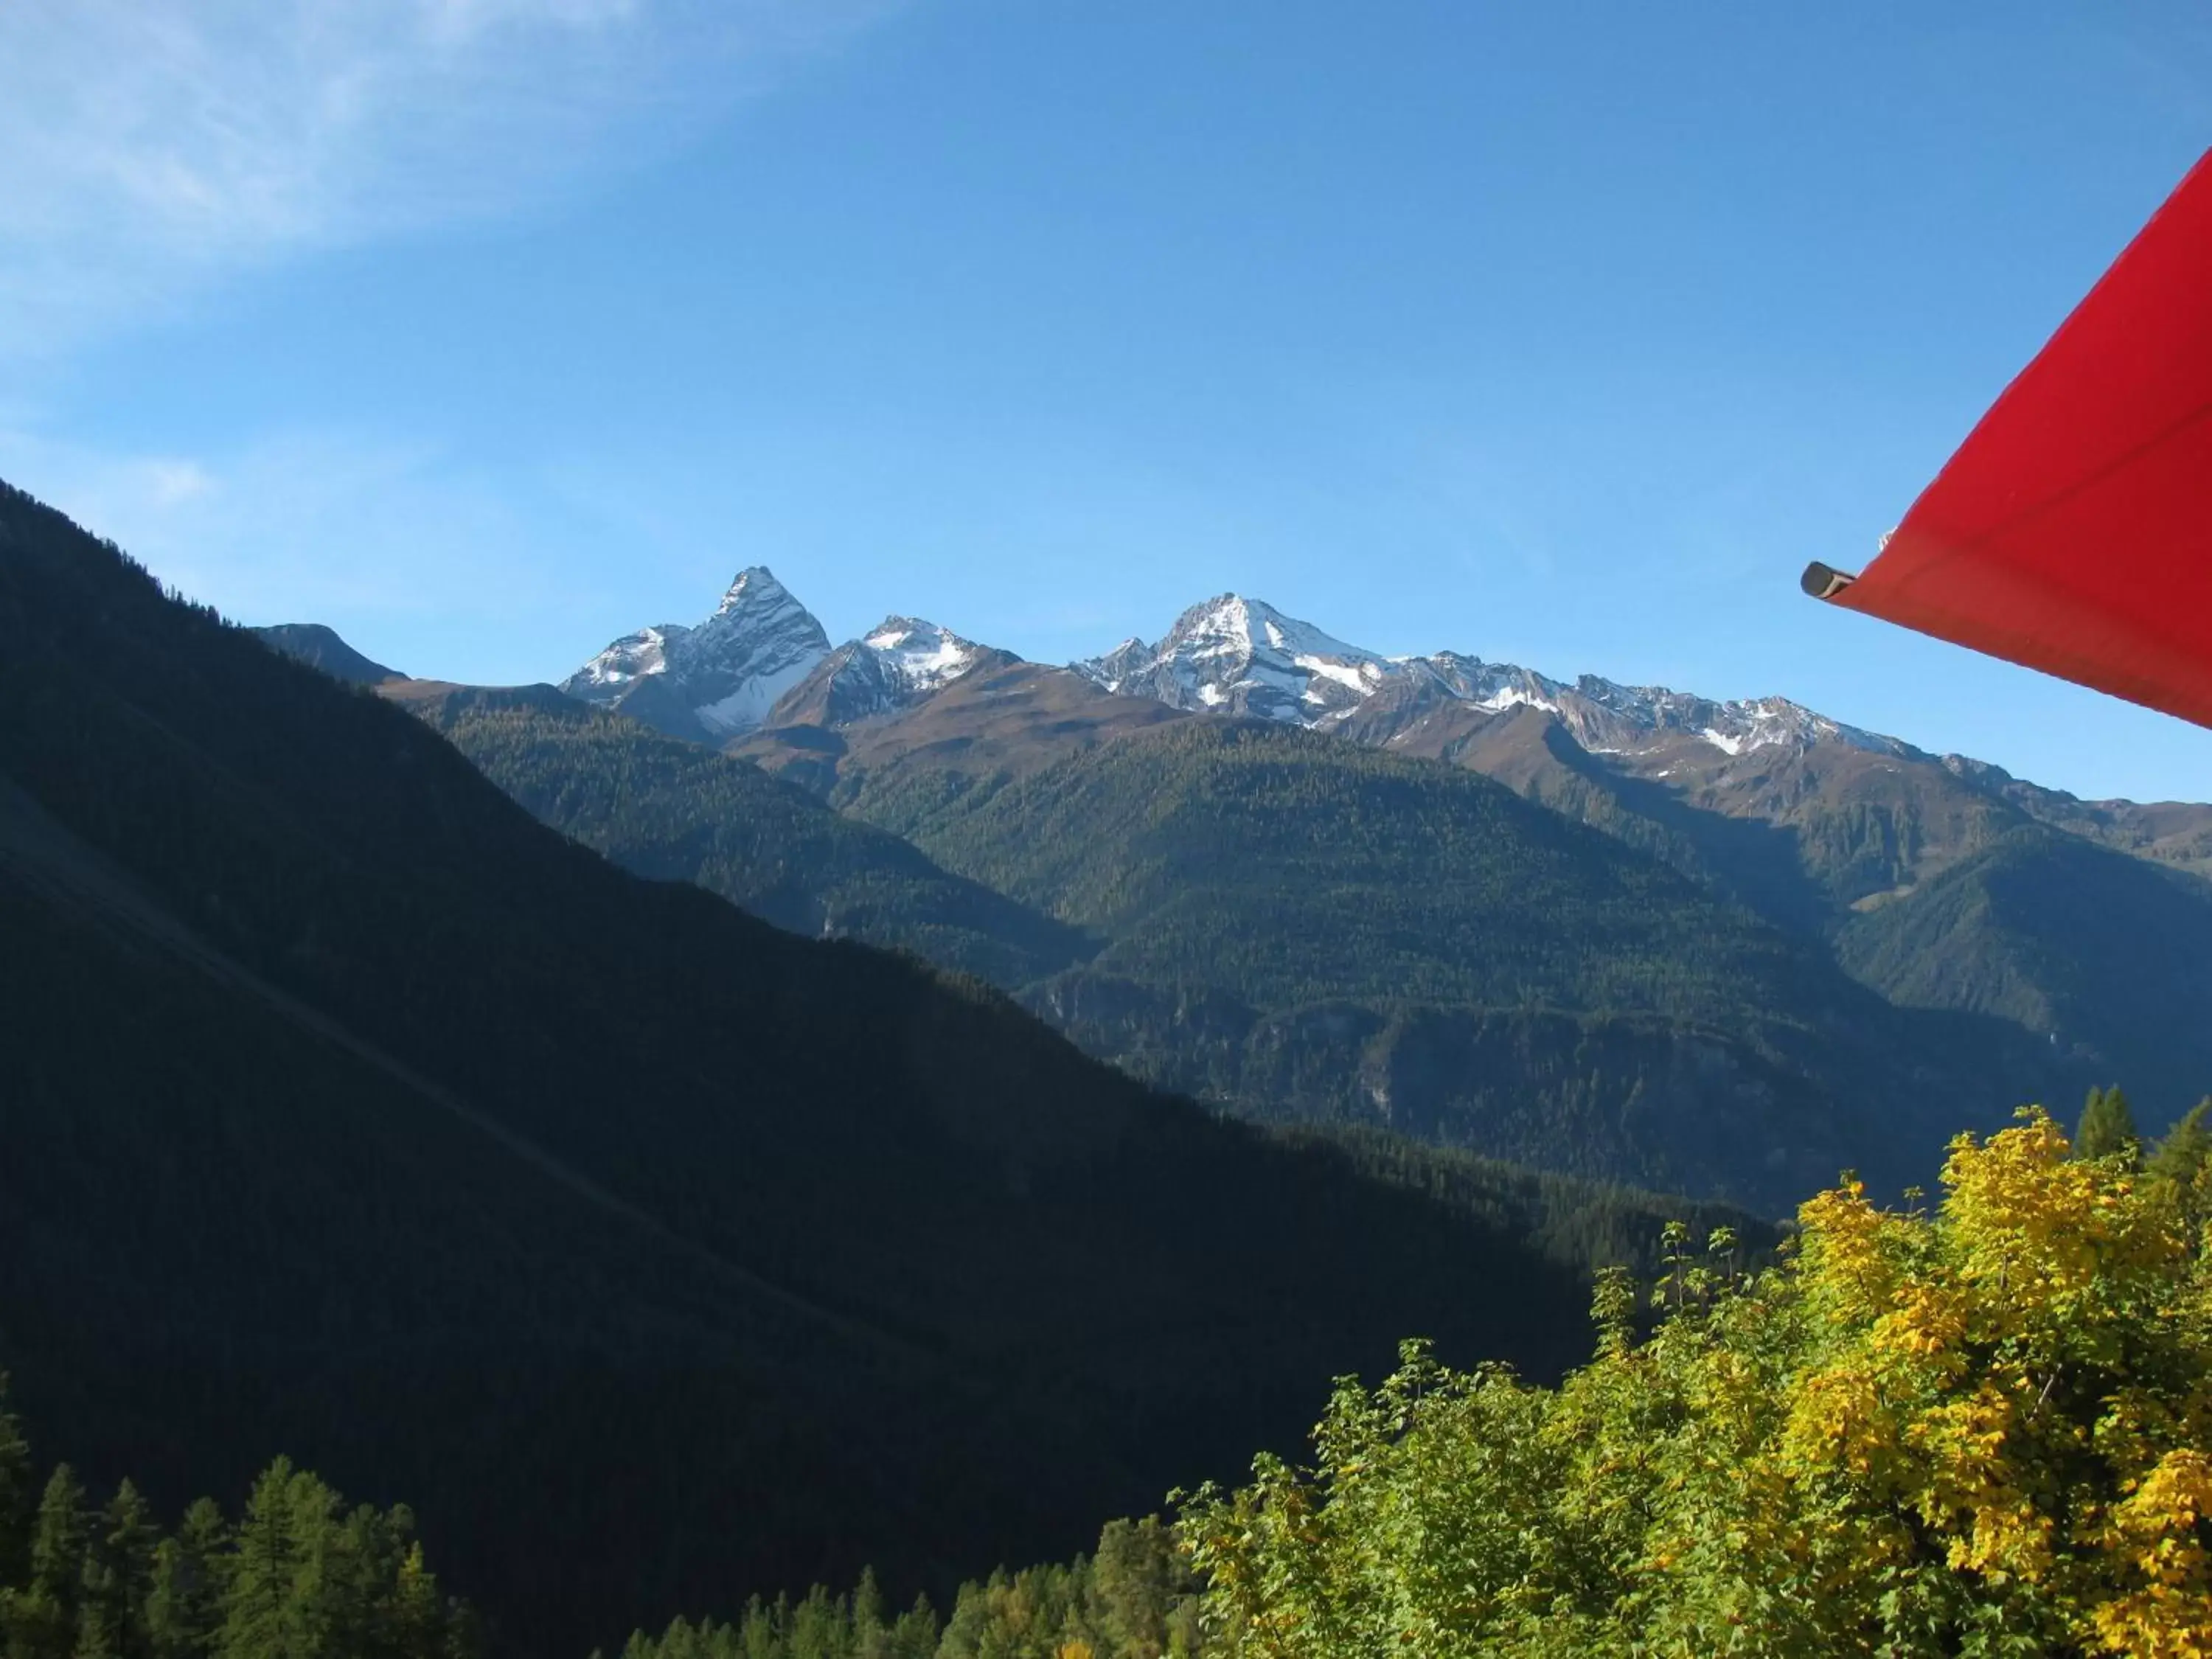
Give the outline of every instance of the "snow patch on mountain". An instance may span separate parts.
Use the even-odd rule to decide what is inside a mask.
[[[690,629],[673,623],[647,628],[614,641],[563,683],[562,689],[570,695],[597,701],[592,691],[603,691],[611,698],[640,678],[666,672],[670,651],[691,632]]]
[[[835,727],[914,705],[971,671],[994,653],[931,622],[894,615],[859,640],[850,641],[823,658],[769,714],[767,723],[775,726],[815,725]]]
[[[886,668],[908,693],[926,694],[966,673],[981,654],[982,647],[932,623],[902,617],[891,617],[859,642],[883,659]]]

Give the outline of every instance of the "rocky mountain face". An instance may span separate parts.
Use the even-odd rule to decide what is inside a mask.
[[[971,671],[988,653],[987,649],[927,621],[893,615],[861,639],[846,643],[823,658],[755,724],[775,727],[793,726],[840,726],[915,703]]]
[[[696,626],[662,623],[617,640],[561,684],[560,690],[580,701],[629,715],[669,735],[718,746],[763,726],[836,727],[912,704],[961,677],[991,653],[929,621],[892,615],[866,635],[833,649],[818,620],[763,565],[739,573],[712,616]]]
[[[2045,1042],[2054,1056],[2135,1079],[2157,1091],[2156,1114],[2180,1109],[2212,1079],[2212,993],[2191,952],[2212,953],[2212,805],[2079,800],[1965,757],[1933,755],[1898,738],[1847,726],[1781,697],[1728,702],[1584,676],[1571,683],[1451,652],[1391,659],[1334,641],[1258,603],[1224,597],[1187,612],[1157,648],[1133,641],[1075,669],[1100,685],[1155,696],[1180,708],[1226,708],[1331,733],[1370,747],[1475,770],[1647,852],[1795,933],[1826,939],[1860,981],[1907,1006],[2004,1017]],[[2128,973],[2124,965],[2155,957],[2175,971]]]
[[[710,617],[693,627],[671,623],[646,628],[614,641],[561,684],[562,690],[586,702],[622,712],[672,735],[712,744],[757,726],[779,697],[801,681],[830,653],[830,642],[819,623],[763,565],[740,572]]]

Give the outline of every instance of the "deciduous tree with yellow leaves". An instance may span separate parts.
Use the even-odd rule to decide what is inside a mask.
[[[1802,1206],[1799,1235],[1774,1265],[1746,1272],[1725,1234],[1701,1257],[1678,1231],[1653,1333],[1637,1340],[1633,1290],[1619,1276],[1600,1281],[1598,1355],[1555,1390],[1528,1387],[1501,1369],[1447,1371],[1412,1344],[1398,1373],[1373,1391],[1343,1382],[1316,1433],[1311,1468],[1263,1458],[1247,1487],[1200,1492],[1184,1507],[1180,1535],[1206,1583],[1214,1637],[1225,1652],[1276,1659],[1583,1655],[2129,1656],[2130,1659],[2212,1659],[2212,1283],[2203,1221],[2212,1186],[2200,1144],[2138,1170],[2135,1150],[2079,1159],[2049,1116],[2030,1109],[2015,1128],[1953,1144],[1936,1211],[1882,1209],[1850,1182]]]

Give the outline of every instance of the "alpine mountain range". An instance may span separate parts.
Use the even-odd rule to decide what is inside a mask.
[[[1628,755],[1681,733],[1698,738],[1730,758],[1767,745],[1834,743],[1898,757],[1917,754],[1907,744],[1835,722],[1780,697],[1725,702],[1583,675],[1570,685],[1526,669],[1449,651],[1392,658],[1345,642],[1260,600],[1229,593],[1189,607],[1155,646],[1136,638],[1066,667],[1110,694],[1149,696],[1177,709],[1249,715],[1324,731],[1385,707],[1425,715],[1456,704],[1480,716],[1527,707],[1551,713],[1590,752]],[[822,625],[764,565],[739,572],[713,614],[700,624],[650,626],[616,641],[560,684],[564,693],[694,740],[728,739],[757,727],[817,723],[824,709],[838,725],[913,704],[999,653],[929,622],[896,615],[833,652]]]
[[[641,874],[692,880],[791,930],[895,946],[988,980],[1094,1054],[1148,1082],[1258,1120],[1373,1127],[1565,1172],[1730,1200],[1778,1213],[1843,1166],[1905,1184],[1931,1175],[1942,1132],[2124,1076],[2152,1123],[2179,1115],[2211,1079],[2212,813],[2207,805],[2080,800],[1980,763],[1841,723],[1781,696],[1730,701],[1585,675],[1571,681],[1456,651],[1388,657],[1237,593],[1194,604],[1154,643],[1135,638],[1069,665],[1036,665],[926,620],[898,615],[841,646],[766,566],[751,566],[697,624],[660,623],[620,637],[555,687],[490,689],[355,672],[429,720],[539,818]],[[345,672],[335,640],[295,627],[269,642]]]

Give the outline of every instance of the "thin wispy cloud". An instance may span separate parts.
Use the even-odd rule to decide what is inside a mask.
[[[566,191],[587,189],[680,141],[798,58],[834,44],[897,0],[15,0],[0,8],[0,355],[63,349],[102,330],[175,307],[227,276],[304,252],[536,208]]]

